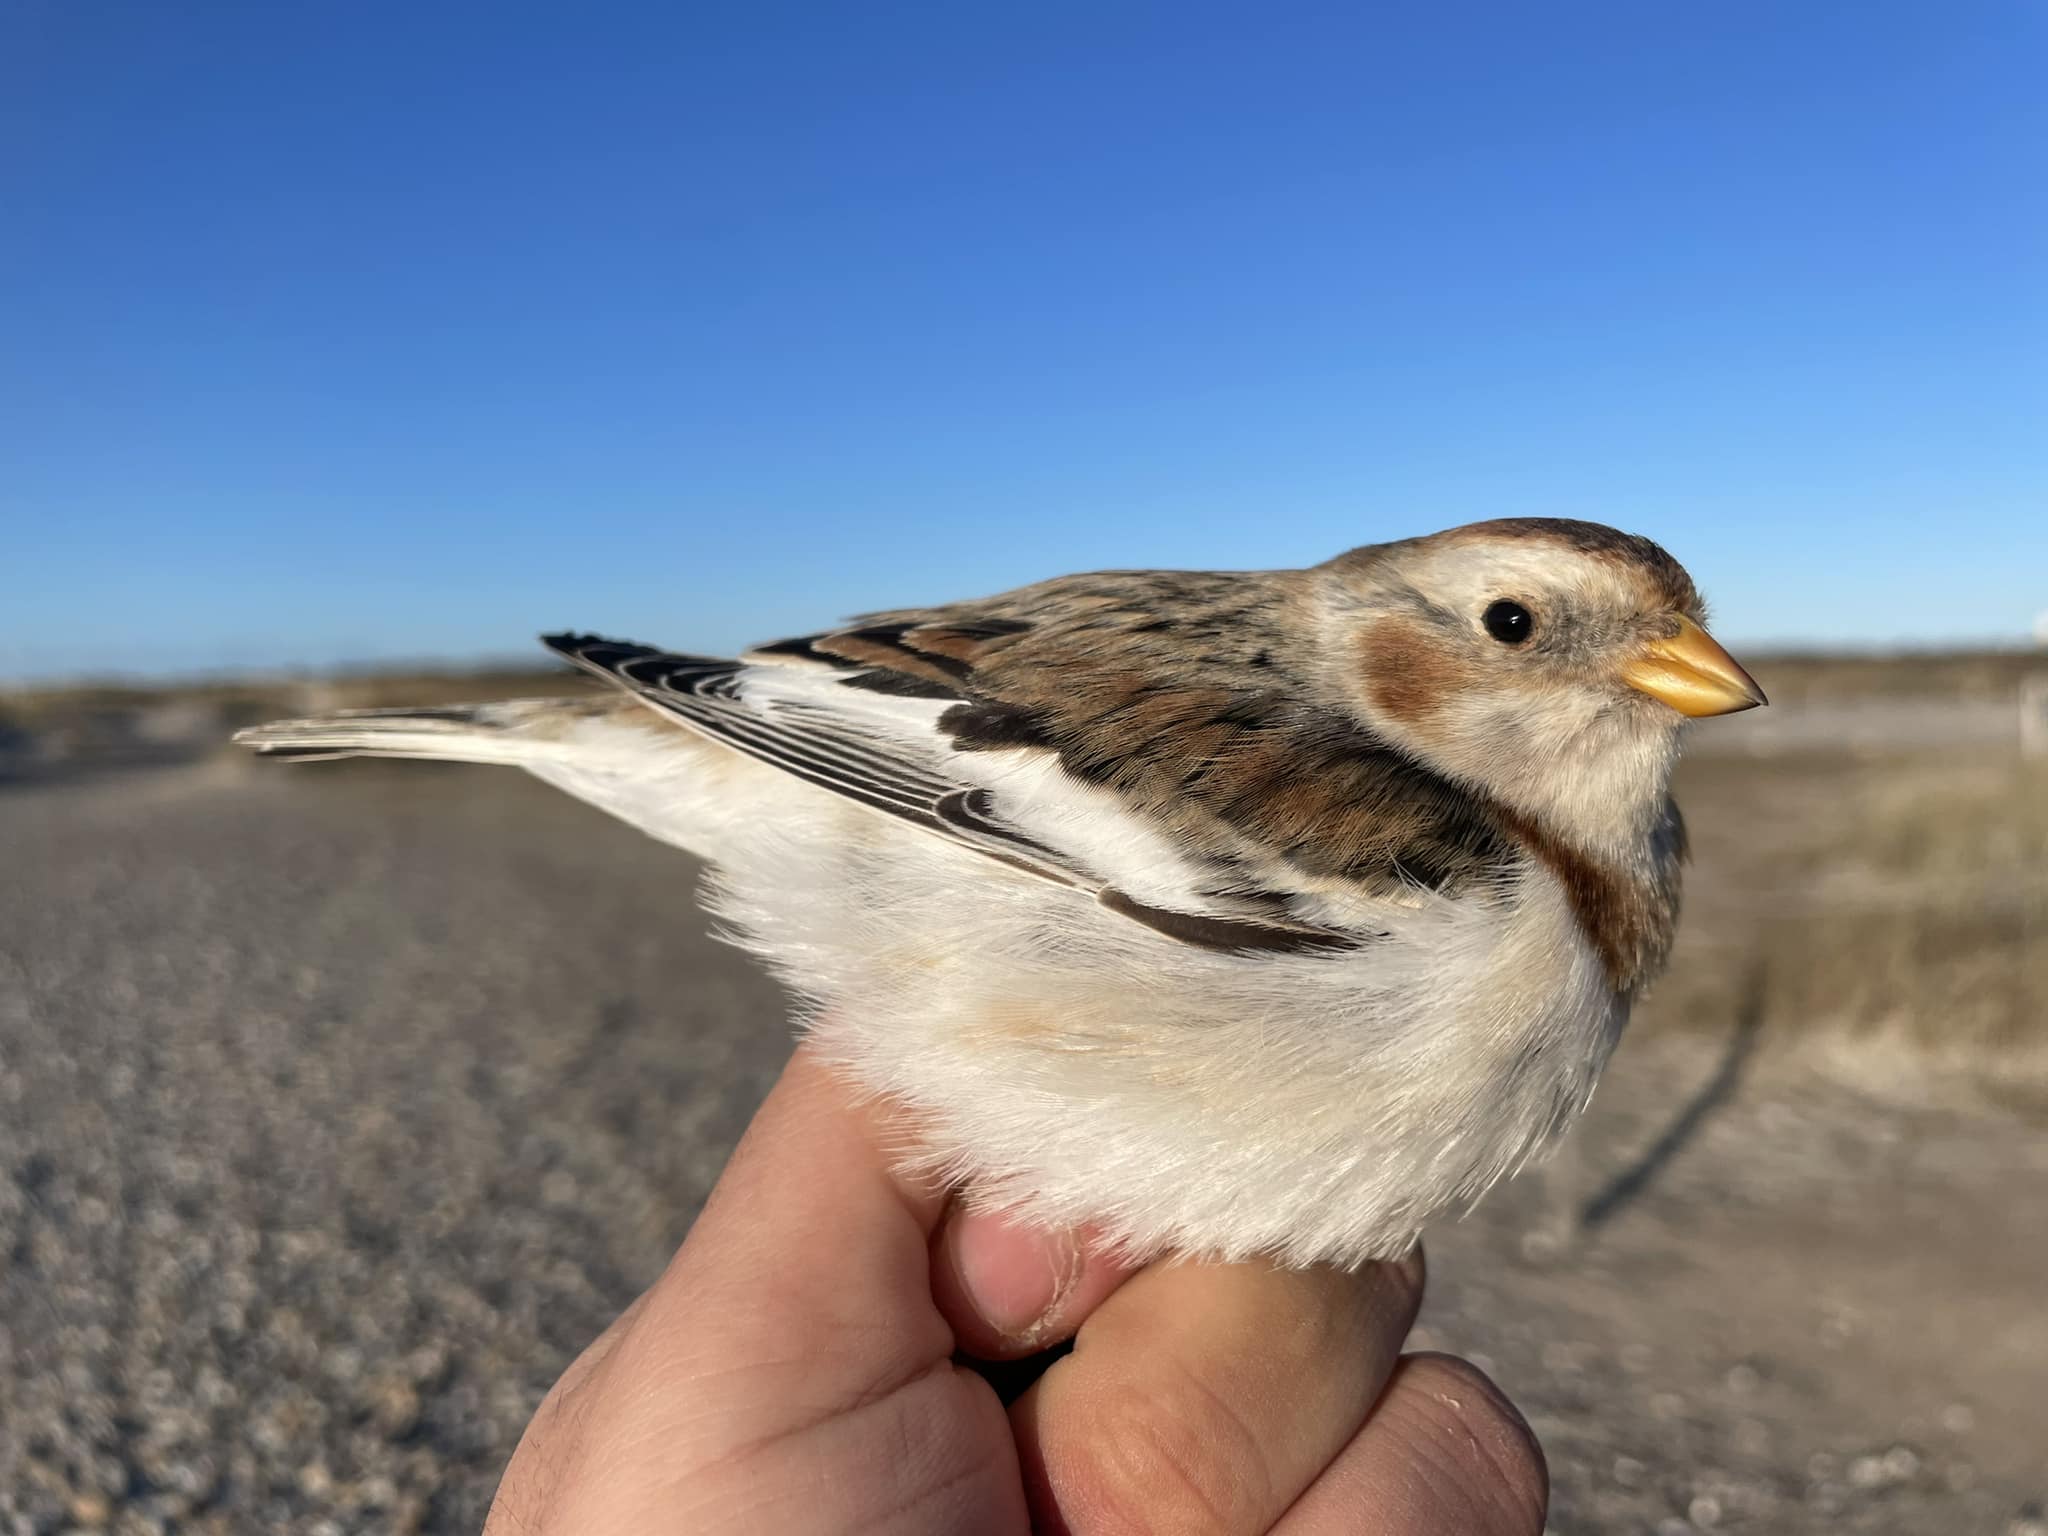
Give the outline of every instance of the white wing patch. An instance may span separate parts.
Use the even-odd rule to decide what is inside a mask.
[[[803,669],[674,655],[585,637],[550,637],[549,644],[588,669],[626,685],[644,701],[700,733],[807,782],[1061,884],[1098,888],[1102,882],[1005,822],[984,788],[938,769],[940,755],[878,728],[889,717],[914,728],[918,714],[935,750],[940,744],[933,723],[939,710],[928,704],[902,710],[910,701],[853,693],[842,708],[832,708],[826,689],[846,690]],[[760,690],[748,685],[763,672],[793,672],[795,688]],[[882,708],[863,709],[870,700]]]
[[[838,670],[766,654],[741,662],[677,655],[589,636],[550,636],[546,643],[577,664],[627,688],[657,710],[705,736],[807,782],[1048,880],[1092,893],[1113,911],[1191,944],[1230,950],[1307,950],[1348,946],[1357,935],[1247,912],[1203,891],[1215,872],[1188,857],[1163,833],[1124,813],[1106,793],[1073,780],[1046,753],[1029,751],[959,751],[938,728],[938,717],[959,698],[906,697],[847,686],[868,669]]]

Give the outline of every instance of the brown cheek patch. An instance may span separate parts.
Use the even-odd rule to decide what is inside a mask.
[[[1447,646],[1442,637],[1411,619],[1387,616],[1368,623],[1361,634],[1357,656],[1371,704],[1388,719],[1413,727],[1424,725],[1450,696],[1473,683],[1473,668]]]

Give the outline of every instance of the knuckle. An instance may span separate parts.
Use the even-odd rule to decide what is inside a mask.
[[[1185,1532],[1197,1536],[1262,1529],[1271,1512],[1271,1479],[1255,1435],[1222,1397],[1184,1369],[1144,1384],[1120,1383],[1100,1387],[1066,1413],[1058,1443],[1046,1446],[1048,1466],[1064,1506],[1085,1513],[1084,1528],[1091,1533]]]
[[[1549,1491],[1547,1463],[1541,1446],[1520,1413],[1492,1379],[1469,1361],[1449,1355],[1421,1354],[1409,1358],[1407,1369],[1428,1420],[1427,1428],[1441,1450],[1469,1479],[1465,1491],[1484,1506],[1490,1520],[1485,1529],[1539,1535],[1545,1528]]]

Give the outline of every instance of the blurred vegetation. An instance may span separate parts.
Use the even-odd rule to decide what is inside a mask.
[[[1824,699],[1841,703],[1871,698],[1938,697],[1961,701],[2007,700],[2016,698],[2022,679],[2048,671],[2048,651],[2011,649],[1982,651],[1935,651],[1843,656],[1791,652],[1744,654],[1742,659],[1759,678],[1765,678],[1774,704]]]
[[[1774,757],[1698,754],[1683,763],[1676,788],[1695,838],[1685,921],[1674,967],[1640,1015],[1640,1028],[1725,1030],[1743,1007],[1762,1007],[1765,1041],[1820,1033],[1841,1046],[1882,1055],[1888,1047],[1907,1047],[1921,1066],[2048,1078],[2048,762],[2008,754],[1917,752],[1888,755],[1808,754]]]

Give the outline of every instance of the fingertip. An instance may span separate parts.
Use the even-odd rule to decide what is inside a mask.
[[[1037,1528],[1136,1529],[1267,1529],[1355,1434],[1386,1385],[1420,1300],[1423,1278],[1418,1257],[1349,1269],[1289,1269],[1266,1260],[1231,1264],[1167,1263],[1145,1269],[1081,1329],[1074,1354],[1055,1365],[1009,1410]]]
[[[1422,1353],[1404,1357],[1367,1424],[1275,1528],[1276,1536],[1333,1536],[1358,1530],[1359,1511],[1370,1510],[1383,1536],[1433,1536],[1452,1530],[1471,1536],[1540,1536],[1546,1528],[1549,1486],[1546,1457],[1524,1418],[1497,1385],[1471,1362],[1449,1355]]]
[[[961,1351],[977,1359],[1000,1361],[1025,1357],[1070,1337],[1131,1272],[1124,1265],[1092,1249],[1087,1232],[1073,1229],[1051,1230],[1022,1223],[1002,1214],[957,1205],[942,1223],[932,1246],[932,1294],[941,1314],[953,1328]]]
[[[1046,1318],[1075,1280],[1082,1256],[1076,1234],[1021,1225],[1002,1216],[957,1207],[942,1223],[933,1247],[932,1293],[966,1352],[983,1358],[1001,1358],[1013,1343],[1027,1353]]]
[[[1436,1352],[1419,1352],[1404,1359],[1401,1372],[1411,1392],[1428,1399],[1434,1410],[1431,1416],[1444,1433],[1461,1435],[1488,1462],[1499,1497],[1505,1529],[1542,1529],[1550,1492],[1547,1457],[1537,1436],[1515,1403],[1481,1368],[1462,1357]]]

